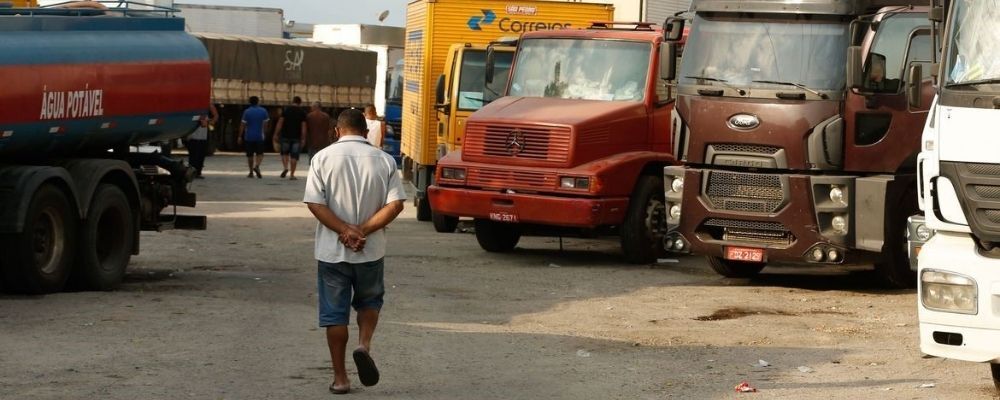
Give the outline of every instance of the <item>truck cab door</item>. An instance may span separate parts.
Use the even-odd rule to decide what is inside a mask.
[[[877,31],[868,43],[863,70],[864,87],[859,90],[848,90],[845,113],[844,169],[848,171],[886,173],[913,169],[928,108],[933,91],[932,82],[929,78],[923,80],[925,99],[919,109],[909,108],[905,92],[906,80],[910,66],[916,63],[923,64],[923,71],[929,71],[932,58],[931,32],[924,13],[901,13],[888,16],[879,22]]]
[[[652,99],[649,127],[651,127],[649,140],[653,151],[667,153],[672,152],[672,114],[674,110],[676,93],[674,80],[667,80],[662,74],[662,69],[658,66],[653,72],[656,79],[650,83],[652,87],[648,98]],[[662,55],[669,53],[668,43],[664,42],[659,45],[657,60],[662,60]],[[678,51],[675,65],[679,65],[680,59]]]
[[[437,87],[437,91],[435,108],[436,112],[437,128],[438,139],[437,158],[439,159],[447,153],[449,145],[448,139],[451,134],[451,122],[454,118],[455,100],[453,93],[454,88],[453,85],[456,75],[458,66],[461,61],[463,52],[462,46],[457,44],[452,46],[446,59],[444,72],[439,79]]]
[[[444,137],[450,152],[461,148],[467,119],[476,111],[498,98],[503,96],[506,88],[514,52],[514,48],[494,46],[494,67],[492,83],[486,84],[486,49],[482,47],[464,47],[456,59],[455,72],[450,83],[452,103],[452,107],[446,127],[447,133]]]

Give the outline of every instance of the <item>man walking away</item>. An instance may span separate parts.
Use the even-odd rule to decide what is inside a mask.
[[[280,176],[284,179],[290,172],[290,180],[296,180],[295,174],[303,143],[306,139],[307,128],[306,123],[306,114],[302,107],[302,99],[298,96],[293,97],[293,106],[283,109],[282,114],[278,121],[274,135],[280,135],[280,151],[282,163],[284,169]]]
[[[331,116],[323,111],[319,102],[314,102],[311,106],[311,110],[306,119],[308,134],[306,144],[311,164],[313,159],[318,152],[326,147],[331,143],[332,129]]]
[[[208,149],[208,135],[210,126],[214,126],[218,118],[218,113],[216,108],[213,103],[209,109],[209,115],[200,115],[199,124],[195,131],[188,137],[186,145],[190,165],[196,170],[195,179],[204,179],[202,172]]]
[[[375,385],[379,379],[379,373],[371,356],[371,342],[383,302],[384,286],[383,277],[386,236],[384,229],[402,210],[406,196],[393,158],[369,144],[365,138],[366,124],[361,111],[351,109],[339,114],[336,130],[341,139],[318,153],[311,165],[303,200],[319,222],[316,233],[315,253],[318,263],[319,325],[325,329],[334,372],[334,378],[329,390],[336,394],[348,393],[351,386],[344,367],[351,305],[356,310],[360,344],[353,354],[360,381],[366,386]]]
[[[250,106],[245,110],[243,114],[238,144],[243,145],[245,140],[245,145],[248,167],[250,171],[246,177],[253,178],[255,174],[258,179],[262,178],[260,167],[262,161],[265,148],[265,126],[269,119],[269,114],[265,109],[259,106],[259,99],[256,95],[249,98]]]
[[[366,123],[368,130],[367,138],[370,143],[378,149],[381,150],[386,130],[385,124],[380,120],[378,118],[376,109],[374,105],[369,104],[365,108],[365,113]]]

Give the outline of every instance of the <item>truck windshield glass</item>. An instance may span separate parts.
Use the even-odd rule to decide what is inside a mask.
[[[513,57],[513,52],[505,51],[495,51],[495,61],[493,83],[486,86],[485,71],[486,52],[481,50],[464,52],[460,74],[460,80],[458,98],[458,109],[466,111],[474,111],[502,96],[502,91],[506,86]]]
[[[403,89],[404,88],[403,81],[404,60],[400,59],[396,64],[391,73],[387,97],[387,101],[390,103],[402,103]]]
[[[1000,20],[1000,0],[957,0],[954,6],[954,18],[951,24],[952,28],[947,77],[947,86],[961,85],[970,86],[978,83],[999,84],[1000,76],[1000,30],[996,29],[996,21]]]
[[[788,82],[816,90],[841,90],[845,87],[846,75],[846,55],[849,42],[849,23],[836,20],[822,20],[814,17],[808,20],[794,17],[777,17],[766,20],[751,20],[743,18],[715,17],[695,15],[682,63],[680,84],[721,85],[716,81],[696,78],[703,77],[724,81],[735,87],[781,90],[789,90]]]
[[[579,39],[529,39],[521,42],[510,88],[510,96],[542,97],[612,101],[642,101],[644,98],[652,45],[648,43],[613,40]]]

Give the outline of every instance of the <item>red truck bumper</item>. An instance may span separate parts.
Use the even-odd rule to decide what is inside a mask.
[[[603,198],[597,199],[564,197],[545,195],[509,193],[440,186],[435,185],[428,188],[428,193],[433,211],[444,215],[482,219],[488,219],[505,222],[579,228],[593,228],[601,226],[622,224],[628,204],[628,198]]]

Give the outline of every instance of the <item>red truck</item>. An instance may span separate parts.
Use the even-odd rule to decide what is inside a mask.
[[[451,153],[439,161],[435,184],[428,189],[433,212],[452,217],[473,217],[477,240],[485,251],[502,252],[513,250],[525,230],[594,235],[619,234],[626,259],[637,263],[652,262],[663,250],[661,243],[666,230],[662,169],[677,162],[671,154],[670,115],[674,108],[671,88],[678,44],[665,42],[663,31],[648,23],[596,23],[588,29],[568,29],[525,33],[520,39],[504,97],[487,105],[468,118],[463,151]]]
[[[909,1],[875,0],[778,0],[774,1],[694,0],[694,18],[678,80],[678,97],[673,126],[678,157],[685,165],[664,168],[670,230],[665,247],[705,255],[716,272],[727,277],[753,277],[770,262],[828,265],[872,262],[883,279],[892,286],[915,286],[915,273],[907,261],[906,220],[916,209],[915,167],[926,110],[932,93],[930,80],[907,82],[905,71],[917,64],[930,71],[933,42],[925,8],[911,6]],[[925,107],[909,106],[903,89],[922,90]]]

